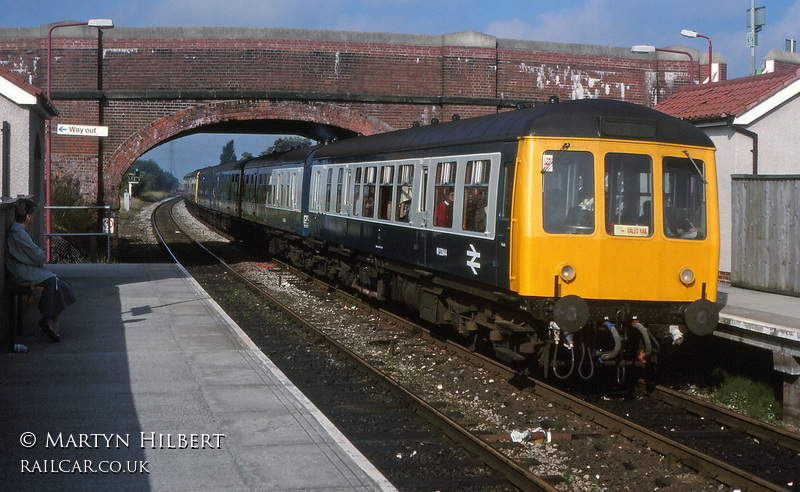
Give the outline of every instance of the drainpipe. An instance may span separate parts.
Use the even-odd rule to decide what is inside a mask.
[[[727,120],[727,126],[737,133],[741,134],[748,137],[752,139],[752,174],[757,176],[758,172],[758,133],[748,130],[741,126],[733,124],[732,120]]]

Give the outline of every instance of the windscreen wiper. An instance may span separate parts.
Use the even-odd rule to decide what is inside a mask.
[[[697,173],[701,178],[702,179],[704,184],[707,184],[707,181],[704,176],[699,167],[692,158],[687,150],[683,150],[684,153],[690,161],[694,167]]]

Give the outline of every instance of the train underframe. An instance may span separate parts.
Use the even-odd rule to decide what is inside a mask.
[[[687,303],[668,303],[584,300],[575,296],[539,298],[523,298],[511,292],[488,288],[484,285],[470,285],[464,280],[365,254],[334,244],[272,230],[193,207],[193,212],[212,225],[228,232],[239,240],[259,242],[273,256],[285,260],[295,267],[373,300],[403,304],[422,320],[457,335],[472,350],[496,357],[523,372],[547,377],[592,379],[598,371],[608,368],[616,372],[616,381],[623,383],[629,368],[654,367],[662,345],[680,343],[685,333]]]

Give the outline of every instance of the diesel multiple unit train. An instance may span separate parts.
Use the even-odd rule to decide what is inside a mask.
[[[183,177],[184,200],[194,214],[242,239],[264,245],[269,253],[371,298],[403,303],[428,322],[453,328],[476,348],[521,365],[563,378],[575,374],[588,380],[599,366],[623,368],[654,362],[659,348],[686,332],[709,335],[718,323],[716,299],[719,246],[718,207],[713,143],[691,124],[639,105],[609,100],[583,100],[551,104],[367,136],[204,168]]]

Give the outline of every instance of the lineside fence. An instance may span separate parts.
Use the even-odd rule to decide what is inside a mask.
[[[800,296],[800,175],[732,175],[732,262],[731,283],[736,286],[796,296]]]

